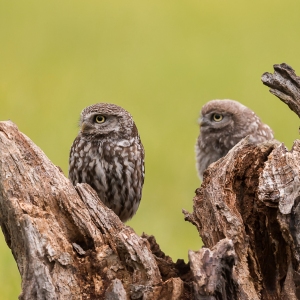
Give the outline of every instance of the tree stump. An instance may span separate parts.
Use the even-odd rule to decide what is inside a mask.
[[[186,265],[182,259],[175,262],[162,252],[154,237],[144,234],[140,237],[130,227],[123,224],[115,214],[103,204],[93,189],[88,184],[79,184],[74,188],[58,167],[52,164],[42,151],[11,122],[0,122],[0,222],[7,244],[11,249],[22,277],[22,292],[18,299],[152,299],[285,299],[300,299],[300,145],[300,141],[295,141],[292,150],[288,151],[284,145],[275,141],[253,146],[246,138],[234,147],[225,157],[214,163],[205,171],[202,186],[197,189],[192,214],[184,211],[185,219],[195,225],[205,246],[197,252],[189,251],[189,261]],[[265,73],[262,78],[263,83],[271,87],[271,92],[283,101],[300,117],[300,79],[287,64],[274,65],[275,74]]]

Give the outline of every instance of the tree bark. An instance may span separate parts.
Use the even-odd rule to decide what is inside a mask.
[[[185,219],[195,225],[204,243],[204,247],[198,251],[189,251],[189,261],[186,265],[182,259],[174,263],[171,258],[162,252],[154,237],[144,234],[140,237],[128,226],[122,223],[116,215],[102,203],[92,188],[86,184],[79,184],[74,188],[58,167],[54,166],[40,149],[12,123],[0,121],[0,222],[7,244],[11,249],[22,277],[22,292],[18,299],[213,299],[300,299],[300,194],[300,142],[296,140],[291,151],[276,140],[255,146],[246,138],[235,146],[225,157],[214,163],[205,171],[202,186],[197,189],[192,214],[184,210]],[[274,65],[275,74],[265,73],[262,78],[264,83],[272,88],[271,92],[277,96],[300,116],[300,80],[288,64]]]
[[[129,227],[123,224],[116,215],[101,202],[92,188],[86,184],[78,184],[75,189],[59,168],[53,165],[45,155],[30,139],[20,132],[14,124],[9,122],[0,122],[0,213],[1,225],[6,241],[16,260],[22,279],[22,292],[19,299],[130,299],[166,299],[163,295],[169,295],[169,299],[179,299],[185,295],[188,299],[190,292],[189,285],[185,286],[179,275],[179,267],[157,250],[157,257],[152,253],[151,248],[157,246],[154,239],[146,236],[140,237]],[[161,265],[163,270],[158,269]]]
[[[276,141],[272,141],[256,146],[252,144],[245,138],[230,151],[226,156],[210,166],[204,174],[204,180],[200,188],[196,190],[196,195],[194,199],[194,212],[190,214],[184,211],[185,219],[193,223],[197,228],[205,246],[212,249],[215,257],[221,244],[227,247],[227,269],[232,271],[220,273],[219,269],[222,264],[218,263],[212,264],[214,260],[210,259],[210,268],[214,267],[213,273],[209,268],[197,283],[194,276],[194,284],[203,285],[200,299],[300,299],[300,272],[299,267],[300,255],[300,211],[299,207],[300,197],[300,141],[296,140],[291,151],[288,151],[284,145]],[[263,83],[271,88],[270,92],[278,97],[300,116],[300,79],[288,64],[274,65],[275,74],[264,73],[262,77]],[[199,256],[204,257],[203,251],[208,251],[201,249]],[[235,261],[232,268],[228,269],[233,259]],[[203,298],[204,294],[211,298]],[[213,284],[208,284],[213,278]],[[222,262],[226,261],[225,255]],[[193,263],[191,259],[191,270]]]

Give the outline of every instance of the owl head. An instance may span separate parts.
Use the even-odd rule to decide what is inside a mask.
[[[199,121],[200,127],[200,134],[197,139],[196,148],[197,170],[200,178],[202,179],[203,173],[208,167],[212,163],[225,156],[239,141],[248,136],[248,141],[254,144],[261,143],[273,139],[273,131],[269,126],[261,122],[260,118],[250,109],[238,102],[233,100],[226,99],[224,100],[212,100],[205,104],[202,108]]]
[[[233,100],[213,100],[204,105],[201,111],[199,122],[201,133],[216,133],[221,132],[224,134],[226,131],[229,135],[232,131],[236,131],[240,129],[247,130],[244,125],[248,123],[248,120],[253,119],[254,112],[245,106],[238,102]]]
[[[103,137],[127,139],[137,135],[137,129],[131,115],[124,109],[116,105],[107,103],[98,103],[93,105],[86,107],[81,113],[79,125],[80,125],[80,134],[85,137]]]

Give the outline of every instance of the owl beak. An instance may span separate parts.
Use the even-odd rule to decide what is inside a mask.
[[[202,127],[206,125],[207,125],[207,120],[203,117],[201,117],[198,119],[198,123],[200,127]]]
[[[203,117],[201,117],[198,119],[198,123],[200,127],[202,126],[204,122]]]
[[[83,122],[81,126],[81,133],[85,131],[89,128],[89,124],[87,122]]]

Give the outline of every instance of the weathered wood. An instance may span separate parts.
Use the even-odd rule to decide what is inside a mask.
[[[0,224],[8,245],[12,250],[22,278],[22,293],[19,299],[127,299],[216,299],[241,300],[300,299],[300,141],[295,141],[292,150],[288,151],[284,145],[274,140],[260,145],[252,145],[246,137],[223,158],[214,163],[205,171],[202,186],[197,189],[192,214],[184,210],[185,219],[195,225],[206,246],[198,251],[189,251],[189,261],[186,265],[182,259],[175,262],[162,252],[154,237],[144,234],[140,237],[129,227],[123,224],[115,214],[103,204],[91,187],[85,184],[78,184],[75,189],[58,167],[54,166],[40,149],[11,122],[0,122]],[[275,74],[264,73],[262,79],[265,84],[272,87],[271,91],[300,116],[300,80],[288,64],[274,65]]]
[[[233,277],[236,281],[234,286],[238,287],[236,291],[236,296],[229,299],[260,299],[260,294],[264,288],[261,274],[258,262],[257,251],[259,247],[258,243],[265,243],[256,236],[261,230],[266,232],[266,228],[262,225],[258,225],[260,218],[264,218],[264,213],[260,213],[259,204],[256,190],[258,186],[259,175],[268,156],[277,144],[272,142],[258,146],[250,144],[247,139],[244,139],[231,150],[228,155],[210,166],[204,174],[204,180],[200,189],[196,190],[196,195],[194,199],[194,211],[192,215],[185,212],[185,218],[195,224],[204,243],[205,247],[212,249],[218,242],[224,239],[230,239],[233,243],[235,253],[237,257],[235,266],[233,269]],[[226,298],[216,298],[217,299],[228,299]]]
[[[292,151],[288,151],[284,145],[274,141],[256,146],[249,143],[246,138],[234,147],[226,156],[210,166],[205,173],[201,188],[197,189],[194,201],[194,211],[191,215],[184,210],[185,218],[196,226],[203,240],[205,247],[212,249],[222,241],[229,239],[233,242],[234,250],[236,257],[236,264],[232,268],[232,279],[214,277],[213,286],[230,286],[234,288],[230,296],[224,292],[214,289],[204,295],[212,295],[214,299],[300,299],[300,243],[300,211],[299,207],[300,191],[300,141],[295,141]],[[275,74],[263,73],[262,82],[272,88],[270,92],[278,97],[300,116],[300,79],[291,67],[285,64],[274,65]]]
[[[296,75],[294,70],[288,65],[284,63],[280,64],[276,64],[273,66],[275,71],[273,74],[267,72],[263,74],[261,79],[263,83],[267,86],[271,88],[270,92],[276,96],[282,101],[287,104],[290,108],[292,110],[300,117],[300,78]]]
[[[233,271],[234,284],[227,282],[236,288],[236,297],[232,293],[230,298],[226,298],[227,293],[223,293],[223,298],[216,297],[211,299],[283,299],[285,294],[291,299],[300,299],[299,278],[300,220],[299,200],[300,182],[300,141],[295,142],[293,148],[290,152],[281,144],[275,141],[257,146],[249,144],[246,138],[230,151],[226,157],[220,160],[207,169],[201,189],[198,189],[194,201],[194,211],[192,215],[185,212],[186,219],[196,225],[206,247],[213,248],[220,240],[229,239],[233,242],[237,259]],[[216,277],[216,281],[221,282]]]
[[[204,248],[197,252],[189,251],[189,258],[191,266],[191,269],[194,275],[194,283],[195,299],[199,300],[204,299],[219,299],[220,295],[224,299],[236,299],[237,287],[235,280],[232,277],[232,269],[236,262],[236,256],[232,241],[228,239],[224,239],[219,242],[212,249]]]
[[[22,278],[22,293],[19,299],[130,299],[179,299],[189,293],[189,287],[184,285],[176,266],[169,257],[168,264],[164,264],[164,272],[177,274],[163,281],[155,256],[150,249],[150,244],[146,238],[137,236],[131,228],[123,224],[116,215],[101,202],[92,188],[84,183],[76,186],[77,192],[67,178],[49,160],[40,149],[36,146],[10,122],[0,122],[0,214],[1,226],[8,245],[12,250]],[[165,293],[169,297],[162,297]]]

